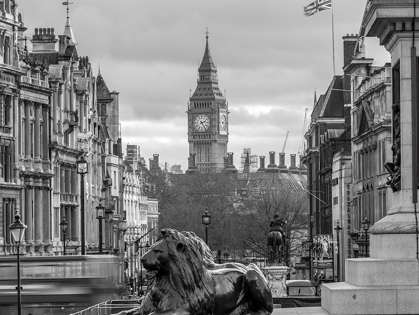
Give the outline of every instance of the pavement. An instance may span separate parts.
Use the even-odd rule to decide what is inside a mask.
[[[315,306],[317,307],[308,307],[288,308],[275,308],[272,313],[272,315],[329,315],[329,313],[321,307],[319,306]]]

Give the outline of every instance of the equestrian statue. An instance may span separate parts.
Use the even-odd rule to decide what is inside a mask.
[[[269,262],[274,263],[281,263],[281,256],[283,247],[285,243],[284,240],[285,233],[283,228],[286,223],[286,221],[280,218],[279,214],[275,214],[273,219],[270,223],[270,231],[268,235],[268,243],[267,241],[269,257]]]

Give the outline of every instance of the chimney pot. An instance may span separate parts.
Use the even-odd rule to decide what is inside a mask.
[[[264,170],[265,168],[265,156],[261,156],[259,157],[260,161],[260,166],[259,170]]]
[[[271,151],[269,152],[270,158],[270,165],[274,165],[275,163],[275,151]]]

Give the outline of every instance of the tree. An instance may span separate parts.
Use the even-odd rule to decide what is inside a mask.
[[[205,227],[202,223],[202,216],[207,210],[211,216],[212,223],[208,227],[209,243],[210,247],[216,250],[220,248],[230,246],[229,239],[225,237],[230,235],[229,227],[229,223],[234,204],[241,200],[237,195],[238,183],[236,178],[225,174],[206,174],[178,175],[170,175],[169,181],[164,188],[160,189],[159,200],[160,215],[159,222],[159,228],[169,227],[182,231],[192,231],[205,240]]]
[[[243,198],[241,205],[235,209],[237,221],[235,233],[242,242],[242,249],[250,249],[258,253],[263,256],[267,257],[267,237],[270,230],[270,223],[273,217],[276,213],[287,222],[284,227],[284,232],[287,237],[286,242],[287,248],[284,248],[289,254],[296,253],[301,250],[302,240],[307,237],[307,233],[309,217],[308,212],[308,202],[306,193],[301,186],[295,185],[291,185],[286,181],[275,181],[274,184],[270,181],[262,181],[258,185],[257,189],[250,190],[246,198]],[[274,177],[278,174],[272,174]]]
[[[246,257],[251,250],[261,256],[267,257],[267,236],[269,232],[269,224],[276,212],[286,220],[285,232],[288,237],[289,253],[295,252],[301,248],[301,239],[307,236],[308,216],[307,196],[305,191],[292,176],[285,177],[280,174],[252,173],[250,177],[244,180],[236,174],[199,174],[177,175],[170,174],[156,182],[156,196],[159,200],[160,215],[159,220],[159,228],[172,228],[182,231],[192,231],[205,240],[205,227],[202,223],[202,216],[207,209],[211,217],[212,224],[208,227],[208,241],[210,248],[216,252],[221,249],[222,255],[226,254],[233,258]]]

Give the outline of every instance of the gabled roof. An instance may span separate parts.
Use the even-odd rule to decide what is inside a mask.
[[[96,85],[97,87],[97,99],[100,100],[112,100],[112,98],[109,90],[103,78],[100,73],[99,73],[97,77],[97,81]]]
[[[344,117],[344,110],[343,87],[343,76],[334,76],[331,83],[328,88],[327,93],[326,91],[325,98],[322,108],[320,112],[320,117]]]

